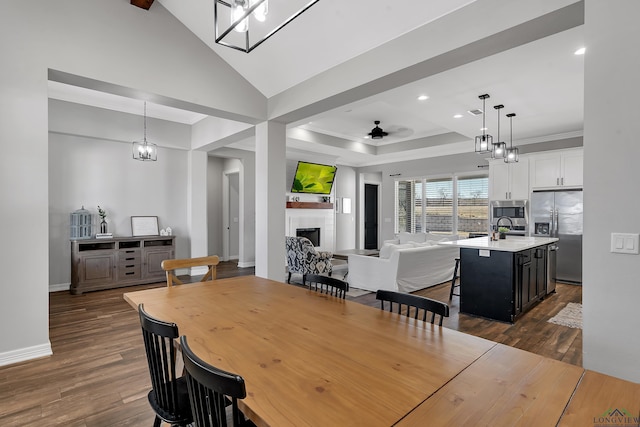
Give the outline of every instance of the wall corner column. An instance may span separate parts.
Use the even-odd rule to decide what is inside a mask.
[[[256,276],[279,281],[283,281],[285,274],[285,220],[286,156],[286,128],[284,124],[271,121],[267,121],[256,125],[256,156],[255,160],[256,180],[255,191],[256,237],[255,272]]]
[[[209,255],[208,250],[208,231],[207,208],[207,152],[194,150],[189,152],[189,161],[188,196],[187,198],[188,212],[187,222],[189,227],[190,245],[190,257],[200,257]]]

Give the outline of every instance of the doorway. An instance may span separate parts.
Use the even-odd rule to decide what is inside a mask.
[[[378,184],[365,184],[364,193],[364,249],[378,249]]]
[[[240,193],[239,172],[233,172],[229,173],[225,173],[223,177],[224,188],[223,189],[224,194],[223,213],[223,260],[227,261],[231,259],[239,259],[240,233],[239,229],[240,205]]]

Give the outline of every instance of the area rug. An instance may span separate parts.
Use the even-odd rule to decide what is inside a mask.
[[[547,321],[551,323],[568,327],[582,329],[582,305],[579,303],[569,303],[556,315]]]

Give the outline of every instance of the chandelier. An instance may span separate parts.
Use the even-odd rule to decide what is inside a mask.
[[[142,141],[133,141],[133,158],[137,160],[144,161],[157,161],[157,145],[153,143],[148,143],[146,136],[146,100],[144,103],[144,136]]]
[[[215,0],[214,11],[215,43],[248,53],[249,53],[313,5],[320,0],[312,0],[279,2],[277,10],[269,9],[269,0]]]

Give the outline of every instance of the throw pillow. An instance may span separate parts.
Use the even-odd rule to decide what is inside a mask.
[[[379,254],[379,258],[383,258],[388,259],[391,253],[391,248],[396,245],[392,243],[384,243],[380,249]]]
[[[410,242],[417,242],[421,243],[425,241],[427,236],[426,233],[413,233],[403,232],[398,234],[399,242],[400,244],[404,244]]]
[[[397,252],[398,250],[412,248],[415,246],[411,243],[404,243],[406,244],[391,245],[389,256],[390,259],[393,255],[393,253]]]

